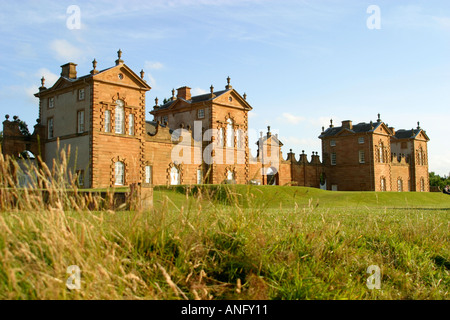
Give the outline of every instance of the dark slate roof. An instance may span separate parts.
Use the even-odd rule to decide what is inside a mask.
[[[398,139],[406,139],[415,137],[420,133],[421,129],[418,129],[404,130],[403,129],[401,130],[396,131],[394,137]]]
[[[353,125],[352,130],[346,129],[353,133],[357,133],[370,132],[378,128],[381,123],[383,122],[373,122],[372,124],[370,123],[361,123]],[[334,127],[326,129],[319,137],[320,138],[330,137],[336,135],[344,129],[342,126],[340,127]],[[373,125],[373,130],[372,128]]]
[[[211,95],[210,93],[206,93],[208,94],[204,94],[196,96],[192,96],[190,100],[183,100],[189,103],[195,103],[212,100]],[[170,100],[170,101],[163,105],[159,106],[160,107],[154,111],[157,111],[162,110],[170,108],[170,106],[177,100]],[[229,90],[225,90],[214,92],[215,98],[220,96],[227,92],[232,90],[230,88]]]

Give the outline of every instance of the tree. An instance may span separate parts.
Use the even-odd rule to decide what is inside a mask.
[[[19,129],[22,134],[26,136],[31,136],[31,134],[28,128],[28,126],[25,121],[23,121],[19,119],[18,118],[19,125]]]
[[[446,185],[450,185],[450,177],[445,177],[447,176],[441,177],[434,172],[430,172],[429,176],[430,180],[430,185],[432,186],[436,186],[440,188],[440,190],[444,190],[443,189]]]

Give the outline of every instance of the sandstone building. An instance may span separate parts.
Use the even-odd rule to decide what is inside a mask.
[[[209,93],[192,97],[190,88],[186,86],[172,91],[172,97],[165,103],[159,103],[158,98],[149,113],[154,117],[151,121],[146,120],[146,93],[152,89],[144,79],[144,70],[138,76],[123,61],[120,49],[114,67],[98,71],[95,59],[90,74],[78,77],[75,63],[69,63],[62,66],[60,79],[50,88],[45,88],[45,79],[41,79],[41,86],[35,95],[39,100],[38,120],[31,135],[25,135],[20,131],[18,117],[11,120],[7,117],[3,124],[4,139],[2,145],[3,154],[17,157],[25,150],[40,156],[50,167],[60,148],[71,148],[73,156],[69,166],[78,176],[78,184],[85,188],[98,188],[129,185],[136,182],[145,185],[209,184],[230,183],[245,184],[296,185],[343,191],[349,190],[378,191],[429,191],[427,145],[429,139],[420,126],[411,130],[396,130],[380,120],[352,125],[352,121],[344,121],[340,127],[323,128],[321,135],[323,162],[316,152],[309,158],[303,151],[298,160],[292,150],[283,158],[282,142],[268,130],[257,142],[257,157],[252,156],[248,137],[249,113],[252,109],[246,98],[234,89],[229,77],[224,90],[215,90],[212,85]]]

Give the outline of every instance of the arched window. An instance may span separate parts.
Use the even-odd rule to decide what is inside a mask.
[[[386,191],[386,180],[383,176],[381,179],[381,191],[384,192]]]
[[[223,128],[219,128],[218,131],[218,135],[217,144],[219,147],[223,147],[223,140],[224,142],[223,135],[224,133]]]
[[[118,100],[116,101],[115,116],[115,133],[118,134],[123,134],[124,132],[124,103],[122,100]]]
[[[379,161],[380,163],[384,163],[384,155],[383,148],[383,144],[382,142],[379,146],[378,151],[378,155]]]
[[[425,181],[423,177],[420,179],[420,188],[421,192],[425,192]]]
[[[180,183],[180,176],[179,169],[175,166],[171,168],[170,173],[170,185],[179,185]]]
[[[227,141],[226,146],[230,148],[234,147],[234,130],[233,121],[230,119],[228,119],[227,122],[227,134],[226,132],[227,137]]]
[[[227,180],[231,181],[234,180],[234,175],[233,171],[229,170],[227,172]]]
[[[125,173],[125,167],[123,162],[117,161],[119,162],[115,162],[115,185],[121,186],[124,185],[124,181],[125,181],[124,177]]]
[[[403,182],[401,178],[399,178],[397,182],[398,186],[398,192],[403,192]]]

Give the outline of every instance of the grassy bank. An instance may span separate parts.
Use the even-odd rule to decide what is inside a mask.
[[[0,213],[0,298],[5,299],[449,299],[450,270],[449,202],[437,194],[400,194],[344,193],[339,194],[312,189],[289,187],[262,187],[232,186],[216,191],[158,188],[155,192],[155,210],[148,212],[91,212],[83,210],[64,210],[62,206],[32,211],[9,210]],[[82,273],[80,291],[66,289],[67,268],[71,265],[78,265]],[[381,290],[369,290],[366,285],[367,269],[371,264],[381,267]]]

